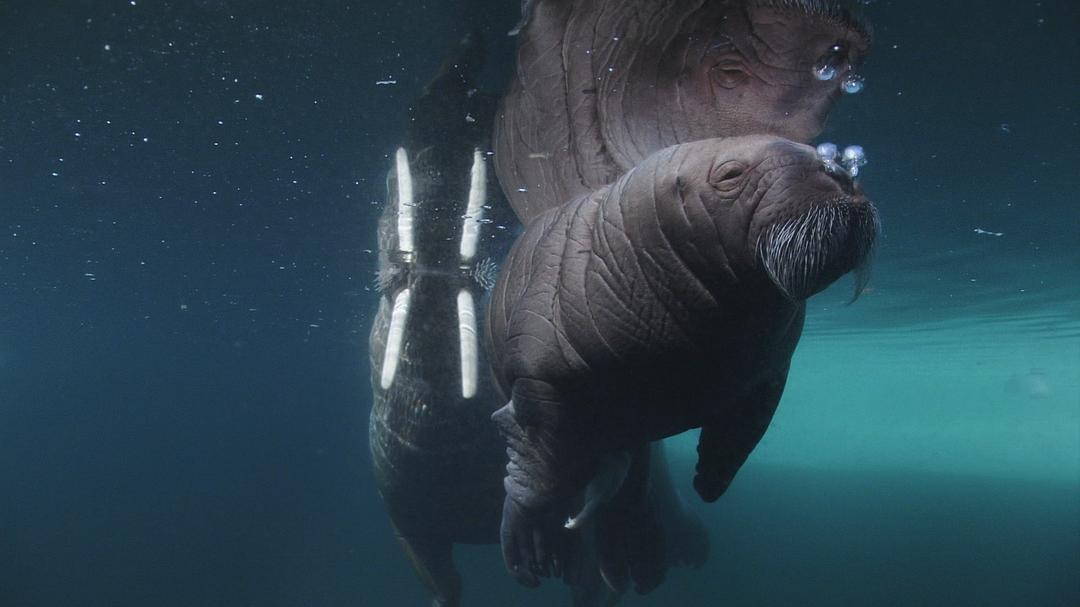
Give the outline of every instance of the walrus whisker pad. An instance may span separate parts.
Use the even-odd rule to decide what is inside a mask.
[[[768,275],[785,296],[793,300],[805,299],[823,289],[845,273],[856,271],[856,298],[865,286],[868,276],[867,261],[876,239],[877,229],[876,213],[869,202],[856,204],[847,196],[814,205],[805,213],[773,225],[763,232],[758,242],[759,257]]]

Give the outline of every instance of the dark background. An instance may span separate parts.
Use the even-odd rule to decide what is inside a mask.
[[[371,290],[375,219],[382,206],[387,158],[405,131],[406,110],[451,44],[469,29],[481,30],[493,51],[485,87],[496,92],[511,66],[513,41],[503,34],[518,20],[518,2],[280,3],[249,0],[0,2],[0,606],[264,605],[268,606],[421,605],[425,597],[393,542],[371,481],[366,434],[369,393],[365,338],[375,302]],[[1064,0],[1020,3],[875,1],[867,8],[878,34],[864,94],[842,100],[823,139],[864,144],[872,160],[863,179],[886,219],[875,297],[854,311],[862,329],[966,316],[1024,314],[1044,320],[1047,334],[1075,338],[1080,312],[1075,273],[1080,264],[1078,83],[1080,8]],[[1066,537],[1028,526],[990,540],[978,530],[997,524],[994,512],[972,519],[957,509],[939,511],[934,525],[972,524],[969,545],[1014,558],[1004,570],[1037,569],[1020,584],[954,585],[986,572],[954,568],[977,555],[947,554],[931,562],[893,550],[908,530],[873,528],[873,499],[857,525],[828,501],[806,503],[820,523],[788,550],[778,537],[746,534],[776,520],[775,534],[799,525],[756,502],[817,481],[781,470],[757,471],[720,511],[749,524],[718,531],[742,550],[716,556],[728,570],[753,562],[762,568],[716,582],[679,571],[672,581],[682,604],[710,604],[718,595],[735,604],[880,604],[1076,604],[1078,510],[1059,490],[1016,485],[1014,508],[1066,521]],[[516,589],[500,571],[496,550],[466,549],[471,597],[492,596],[485,604],[547,604],[563,594],[555,587],[532,593]],[[912,525],[929,503],[947,503],[953,479],[898,479],[923,491],[875,494],[884,500],[909,500]],[[837,531],[871,539],[806,551]],[[849,579],[902,580],[853,590]],[[957,500],[998,493],[999,487],[977,486]],[[977,235],[974,227],[1007,234],[1000,238]]]

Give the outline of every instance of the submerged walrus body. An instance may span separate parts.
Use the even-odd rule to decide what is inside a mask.
[[[496,402],[483,350],[478,345],[477,317],[495,272],[488,257],[502,253],[492,242],[491,201],[499,198],[486,153],[494,101],[475,93],[473,81],[481,60],[480,41],[469,37],[415,104],[405,144],[397,150],[388,179],[389,199],[379,223],[379,305],[370,336],[371,375],[374,399],[368,428],[377,485],[404,551],[439,607],[455,607],[460,604],[461,582],[451,557],[454,543],[492,543],[497,537],[503,460],[501,443],[489,419]]]
[[[502,539],[507,566],[526,584],[550,570],[550,561],[561,558],[560,523],[572,511],[571,502],[617,453],[640,457],[644,443],[701,427],[695,490],[708,502],[721,495],[764,432],[779,401],[803,323],[806,298],[867,261],[877,233],[876,211],[848,175],[828,170],[811,147],[767,135],[692,142],[660,150],[611,185],[537,216],[514,246],[494,290],[487,319],[494,369],[509,403],[494,415],[509,448]],[[629,549],[621,555],[635,580],[649,576],[649,555]]]

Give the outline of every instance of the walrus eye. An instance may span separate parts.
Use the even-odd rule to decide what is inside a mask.
[[[709,178],[709,182],[714,188],[725,190],[730,190],[737,186],[741,178],[746,172],[746,165],[737,161],[727,161],[716,167],[714,167]]]
[[[747,83],[749,80],[749,75],[740,65],[729,63],[726,63],[714,66],[711,70],[712,79],[720,86],[724,88],[731,89]]]

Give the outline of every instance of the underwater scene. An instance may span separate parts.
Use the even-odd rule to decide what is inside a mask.
[[[0,0],[0,607],[259,607],[958,606],[1080,606],[1080,37],[1080,4],[1067,0],[1016,2],[890,0],[524,0],[263,2],[255,0]]]

